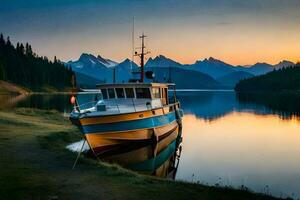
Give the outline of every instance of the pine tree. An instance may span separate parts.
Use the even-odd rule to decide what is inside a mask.
[[[20,53],[23,54],[25,53],[25,49],[23,44],[21,42],[20,47]]]
[[[28,56],[32,56],[33,53],[32,50],[31,46],[27,43],[26,42],[25,49],[25,54]]]
[[[10,47],[11,46],[10,37],[7,37],[6,45]]]
[[[6,80],[6,76],[4,64],[2,60],[0,60],[0,80]]]
[[[0,35],[0,45],[4,45],[5,43],[4,37],[2,33]]]

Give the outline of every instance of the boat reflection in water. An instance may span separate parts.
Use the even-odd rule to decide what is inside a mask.
[[[97,157],[106,162],[112,163],[116,163],[123,167],[143,174],[172,179],[175,179],[176,174],[179,162],[180,155],[181,151],[181,146],[180,144],[182,140],[181,131],[173,131],[158,142],[149,141],[145,142],[130,142],[104,150],[98,153]],[[92,152],[89,152],[89,155],[92,156]]]

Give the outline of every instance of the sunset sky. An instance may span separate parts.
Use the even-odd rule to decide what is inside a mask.
[[[19,41],[31,43],[35,51],[40,55],[45,55],[52,59],[55,55],[64,61],[75,60],[84,52],[90,53],[121,61],[126,58],[131,58],[131,43],[132,17],[135,16],[136,36],[144,31],[148,35],[147,46],[151,53],[151,57],[161,54],[183,63],[191,63],[211,56],[232,64],[240,64],[245,65],[260,62],[267,62],[274,64],[284,59],[296,62],[300,60],[300,0],[294,0],[163,0],[65,0],[0,0],[0,31],[6,36],[10,36],[13,42]],[[138,40],[135,40],[136,46],[138,46]]]

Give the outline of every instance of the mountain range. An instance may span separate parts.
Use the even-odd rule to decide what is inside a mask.
[[[145,80],[149,82],[153,81],[158,82],[166,82],[170,81],[175,82],[178,88],[193,89],[232,88],[241,80],[264,74],[271,71],[295,65],[293,62],[284,60],[275,65],[273,65],[266,63],[257,63],[251,66],[235,66],[214,58],[212,57],[197,61],[193,64],[183,64],[161,55],[154,58],[149,58],[145,65],[145,71],[153,71],[155,75],[154,80]],[[64,64],[71,67],[77,76],[77,84],[81,87],[95,87],[95,83],[109,83],[113,82],[113,75],[115,69],[115,82],[120,83],[129,81],[132,77],[132,70],[137,71],[139,66],[135,63],[128,59],[126,59],[120,63],[103,57],[99,55],[97,57],[91,54],[83,53],[77,61],[70,61]]]

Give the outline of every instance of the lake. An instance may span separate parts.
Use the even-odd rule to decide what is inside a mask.
[[[298,94],[237,94],[232,91],[177,91],[178,98],[184,111],[180,160],[176,164],[176,171],[173,175],[175,179],[211,185],[242,187],[246,187],[254,191],[271,194],[276,196],[300,198],[300,117],[300,99]],[[0,95],[0,102],[2,106],[7,108],[18,107],[30,107],[44,109],[55,109],[68,114],[72,108],[69,95],[42,95],[22,96]],[[170,159],[174,159],[175,147],[170,145],[158,156],[161,160],[164,156]],[[81,95],[81,103],[91,100],[89,95]],[[149,151],[150,146],[143,146],[143,149]]]

